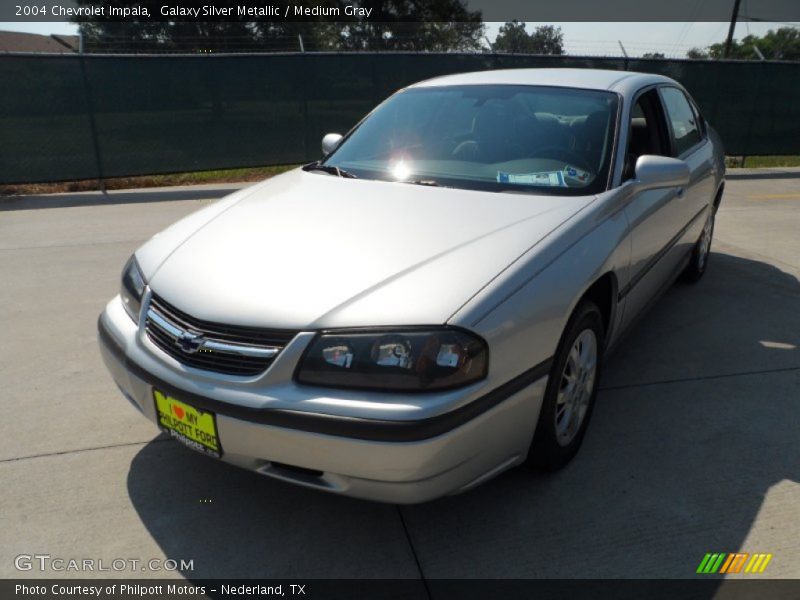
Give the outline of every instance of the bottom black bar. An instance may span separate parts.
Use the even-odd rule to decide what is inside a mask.
[[[714,576],[697,576],[697,579],[667,580],[641,579],[619,580],[578,579],[574,580],[469,579],[389,580],[329,580],[312,579],[238,580],[184,579],[158,580],[86,579],[0,580],[0,598],[58,599],[139,600],[173,599],[192,600],[235,598],[271,598],[276,597],[315,600],[362,598],[366,599],[431,600],[487,600],[497,598],[505,600],[583,600],[707,600],[797,600],[800,596],[800,580],[724,579]]]

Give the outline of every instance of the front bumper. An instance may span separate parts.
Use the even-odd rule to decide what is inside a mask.
[[[523,461],[538,417],[549,365],[544,363],[510,381],[486,391],[467,388],[460,392],[465,398],[454,398],[454,393],[431,395],[433,405],[446,401],[455,408],[420,418],[374,419],[376,402],[362,393],[353,393],[351,399],[338,390],[335,398],[327,398],[328,390],[295,384],[290,381],[272,385],[219,381],[169,363],[124,312],[118,297],[110,301],[98,322],[101,355],[122,393],[151,421],[156,422],[153,394],[155,388],[217,416],[217,428],[224,452],[222,460],[258,473],[316,489],[384,502],[415,503],[466,490]],[[320,412],[318,408],[325,400],[334,408],[346,407],[351,413]],[[276,370],[273,380],[278,380],[281,371],[293,372],[276,360],[266,373]],[[283,395],[292,402],[258,403],[257,399]],[[367,407],[364,418],[352,413],[360,405]],[[303,348],[287,349],[283,353],[298,354]]]

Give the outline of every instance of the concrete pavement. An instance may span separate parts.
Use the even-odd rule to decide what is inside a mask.
[[[38,553],[67,558],[194,559],[193,572],[106,572],[103,576],[270,577],[691,577],[705,552],[769,552],[775,555],[763,577],[800,577],[800,346],[800,174],[788,170],[768,179],[756,170],[742,170],[729,179],[718,219],[709,272],[698,286],[675,285],[625,340],[608,364],[592,423],[579,457],[562,472],[547,476],[517,469],[467,494],[402,508],[331,496],[260,477],[192,453],[161,435],[122,399],[102,365],[96,346],[95,321],[105,302],[117,292],[120,268],[132,251],[154,232],[236,187],[217,186],[0,200],[0,405],[4,413],[0,425],[0,577],[85,576],[81,573],[19,573],[13,565],[15,555]]]

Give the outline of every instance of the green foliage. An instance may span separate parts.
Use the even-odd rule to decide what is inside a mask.
[[[708,53],[704,50],[700,48],[694,47],[687,52],[687,58],[694,59],[705,59],[709,57]]]
[[[429,51],[473,51],[481,48],[484,29],[480,11],[467,10],[465,0],[364,0],[358,6],[375,7],[375,12],[381,11],[380,21],[362,19],[334,25],[322,34],[328,49],[350,50]],[[416,21],[408,22],[408,15],[414,16]],[[312,27],[320,28],[318,23]]]
[[[755,49],[756,45],[766,60],[777,60],[800,61],[800,29],[792,27],[782,27],[776,30],[770,30],[763,36],[748,35],[740,40],[733,39],[728,57],[734,59],[757,60],[761,59]],[[725,41],[710,45],[706,50],[694,48],[687,53],[688,58],[706,58],[719,59],[724,57],[725,49]]]
[[[215,53],[253,51],[296,51],[300,49],[298,35],[302,36],[304,49],[308,51],[343,50],[468,51],[481,49],[484,30],[480,11],[469,11],[464,0],[362,0],[357,6],[373,9],[372,19],[357,19],[345,22],[326,21],[308,22],[275,21],[175,22],[98,21],[80,24],[87,52],[150,52]],[[342,0],[321,0],[315,3],[321,7],[338,7],[343,10],[344,5],[353,3]],[[110,0],[114,6],[134,6],[140,3],[134,0]],[[80,4],[91,5],[100,0],[85,0]],[[377,13],[381,15],[380,22],[373,22]],[[414,22],[407,21],[410,14],[416,18]]]
[[[492,49],[497,52],[512,53],[541,54],[560,55],[564,53],[563,44],[563,34],[560,27],[550,26],[539,26],[532,33],[528,34],[525,23],[514,20],[501,26]]]

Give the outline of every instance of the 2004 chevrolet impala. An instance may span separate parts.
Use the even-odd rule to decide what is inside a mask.
[[[389,97],[345,136],[326,135],[321,160],[242,190],[179,221],[140,247],[124,267],[120,294],[110,301],[98,321],[103,358],[122,392],[149,420],[194,449],[258,473],[322,490],[383,501],[413,503],[468,489],[523,461],[545,469],[559,468],[576,455],[590,419],[605,355],[643,308],[680,274],[695,281],[706,271],[715,215],[725,183],[720,140],[681,85],[666,77],[617,71],[543,69],[494,71],[447,76],[413,85]]]

